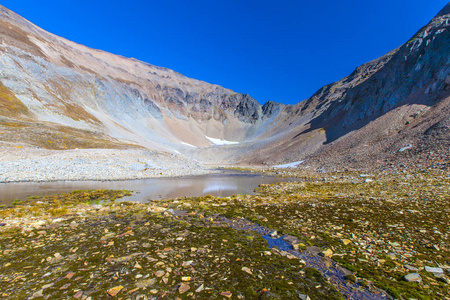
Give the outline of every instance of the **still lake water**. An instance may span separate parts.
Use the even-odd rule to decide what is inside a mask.
[[[258,185],[299,180],[291,178],[282,178],[252,173],[229,170],[224,170],[220,173],[197,176],[193,176],[174,178],[158,178],[134,180],[116,181],[72,181],[48,182],[0,183],[0,204],[11,204],[14,199],[24,200],[31,196],[42,196],[74,191],[75,190],[98,189],[125,189],[134,191],[132,196],[123,198],[123,200],[140,202],[144,203],[152,200],[182,197],[188,197],[201,196],[209,194],[218,197],[225,197],[238,194],[253,194]]]

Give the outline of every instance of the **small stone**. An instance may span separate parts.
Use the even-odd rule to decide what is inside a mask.
[[[135,263],[134,268],[138,269],[142,269],[143,268],[139,265],[140,264],[136,262],[136,265]]]
[[[408,270],[412,272],[418,272],[418,268],[415,267],[407,264],[403,266]]]
[[[198,293],[204,290],[204,284],[203,284],[197,288],[195,292]]]
[[[416,282],[420,283],[422,281],[422,277],[417,273],[411,273],[406,275],[405,274],[404,279],[408,282]]]
[[[333,253],[334,252],[330,249],[328,249],[326,250],[321,252],[320,255],[326,257],[331,257]]]
[[[242,267],[242,269],[241,270],[251,275],[253,275],[252,271],[248,268],[246,267]]]
[[[155,274],[155,276],[159,278],[160,277],[164,276],[165,272],[166,271],[157,271],[153,274]]]
[[[154,285],[156,283],[156,279],[154,278],[150,279],[147,279],[141,280],[136,283],[136,287],[139,288],[144,288]]]
[[[191,281],[191,277],[187,276],[186,277],[182,277],[182,281]]]
[[[232,293],[228,291],[224,292],[222,292],[221,295],[222,296],[229,298],[233,297],[232,296]]]
[[[277,236],[277,231],[272,231],[274,232],[270,233],[270,237],[272,238],[276,238]]]
[[[308,295],[304,294],[298,294],[298,298],[302,300],[311,300],[311,299]]]
[[[179,293],[182,294],[189,290],[190,288],[189,284],[184,283],[182,284],[181,285],[178,290]]]
[[[83,294],[83,292],[82,291],[78,291],[73,297],[77,299],[81,298]]]
[[[113,297],[117,295],[123,288],[123,286],[118,286],[114,287],[108,290],[108,294]]]
[[[347,245],[351,243],[351,240],[347,239],[341,239],[341,242],[345,245]]]
[[[444,282],[442,283],[449,284],[450,282],[450,280],[444,275],[446,274],[436,273],[434,274],[436,279],[439,281]]]
[[[441,273],[443,274],[444,272],[442,268],[437,267],[433,267],[425,266],[425,271],[433,273]]]

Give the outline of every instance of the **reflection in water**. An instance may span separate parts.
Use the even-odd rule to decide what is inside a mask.
[[[146,202],[157,199],[200,196],[208,194],[218,197],[224,197],[239,194],[253,194],[255,189],[259,184],[270,183],[274,183],[284,181],[290,181],[293,179],[280,178],[227,170],[222,173],[199,176],[195,176],[178,178],[158,178],[137,180],[115,181],[83,181],[28,183],[12,183],[0,184],[0,204],[10,204],[15,199],[23,200],[30,196],[39,196],[56,194],[75,190],[96,189],[125,189],[134,191],[133,195],[124,199],[129,201]]]

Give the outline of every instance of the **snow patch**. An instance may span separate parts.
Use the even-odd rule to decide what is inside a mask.
[[[239,142],[225,140],[213,138],[206,136],[205,136],[210,142],[216,145],[226,145],[239,144]]]
[[[271,166],[274,168],[292,168],[296,167],[304,162],[304,160],[300,161],[298,161],[290,163],[278,165]]]

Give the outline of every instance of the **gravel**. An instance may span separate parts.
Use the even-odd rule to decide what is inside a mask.
[[[74,180],[114,180],[137,179],[159,177],[171,177],[206,174],[212,172],[198,162],[184,157],[178,154],[162,153],[151,151],[131,149],[127,150],[107,149],[80,149],[60,151],[30,148],[15,148],[0,146],[0,182],[49,181]]]

